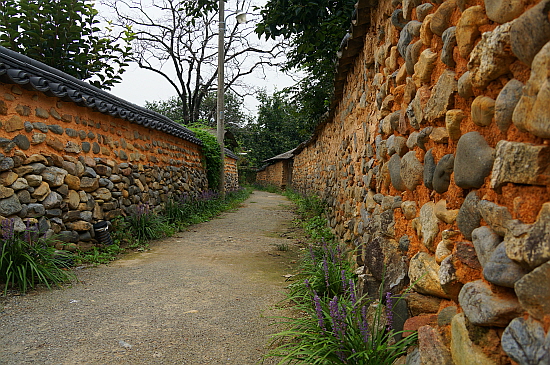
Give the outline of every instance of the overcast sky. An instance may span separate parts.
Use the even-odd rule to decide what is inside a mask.
[[[110,92],[116,96],[143,107],[146,101],[150,101],[165,100],[177,94],[172,86],[160,75],[154,72],[141,69],[135,64],[130,64],[126,71],[122,76],[122,82],[113,87]],[[258,73],[247,76],[244,80],[247,84],[261,87],[266,89],[270,94],[275,90],[280,90],[293,84],[292,78],[273,68],[269,70],[265,79]],[[245,109],[250,111],[251,114],[255,114],[258,103],[253,96],[247,96],[244,101]],[[264,5],[268,0],[253,0],[256,5]],[[230,8],[230,4],[225,6]]]

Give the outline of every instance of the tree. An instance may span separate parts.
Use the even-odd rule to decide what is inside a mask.
[[[134,38],[130,28],[123,28],[118,36],[104,34],[99,27],[98,13],[90,0],[0,0],[0,45],[21,53],[71,75],[82,80],[88,80],[94,86],[106,89],[121,81],[120,75],[124,72],[131,53],[130,41]]]
[[[336,54],[351,22],[351,16],[356,0],[269,0],[261,10],[262,20],[256,27],[256,32],[268,39],[275,39],[282,37],[286,39],[288,48],[286,53],[287,59],[283,70],[297,69],[306,72],[306,77],[294,86],[286,91],[287,97],[295,100],[299,106],[299,118],[303,119],[302,124],[309,125],[312,129],[323,114],[327,111],[332,91],[334,76]]]
[[[135,32],[136,37],[134,44],[135,55],[133,59],[141,68],[153,71],[165,78],[174,89],[181,103],[182,118],[186,123],[198,121],[201,116],[201,106],[217,85],[217,43],[218,35],[217,6],[213,0],[199,0],[200,4],[191,0],[160,0],[145,4],[140,0],[107,0],[116,14],[115,24],[125,27],[131,27]],[[239,96],[249,92],[240,81],[243,76],[250,74],[266,66],[274,65],[273,58],[280,52],[277,44],[259,46],[251,40],[255,35],[252,27],[244,25],[237,26],[232,17],[228,17],[225,39],[225,63],[226,67],[225,92],[230,90]],[[235,9],[246,10],[250,5],[249,0],[233,0],[230,5]]]
[[[309,131],[296,124],[295,119],[297,111],[297,105],[289,101],[280,93],[276,93],[270,96],[263,91],[258,94],[258,99],[261,103],[258,109],[258,116],[256,122],[245,125],[239,132],[237,136],[241,141],[243,148],[247,151],[250,161],[257,166],[261,166],[264,160],[270,158],[294,148],[307,137]]]
[[[161,114],[175,121],[188,125],[184,118],[182,102],[180,98],[176,97],[172,97],[168,99],[150,102],[148,101],[145,102],[145,107]],[[242,99],[238,97],[235,93],[229,91],[224,95],[225,107],[225,120],[226,128],[230,128],[239,127],[247,121],[249,117],[244,114],[242,110]],[[205,125],[209,127],[216,127],[216,119],[217,103],[216,92],[209,92],[201,104],[199,111],[199,120]]]

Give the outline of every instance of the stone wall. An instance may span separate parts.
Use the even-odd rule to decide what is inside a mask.
[[[237,163],[238,157],[228,150],[226,150],[225,160],[224,164],[225,178],[225,187],[226,191],[235,190],[239,188],[239,180]]]
[[[26,68],[35,60],[23,59],[23,64],[11,63],[14,53],[0,48],[0,218],[14,219],[16,231],[24,231],[26,222],[38,223],[41,232],[58,233],[64,242],[59,248],[75,249],[79,245],[83,250],[94,245],[92,224],[101,220],[109,220],[117,216],[129,214],[140,204],[160,205],[172,195],[197,192],[207,189],[206,174],[201,162],[201,142],[188,130],[146,110],[125,102],[99,90],[87,87],[80,82],[38,63],[38,69]],[[54,80],[50,72],[57,72],[62,85]]]
[[[280,187],[282,187],[285,181],[284,176],[284,170],[283,161],[278,161],[274,163],[266,166],[262,169],[257,172],[256,177],[256,182],[262,185],[268,186],[269,185]]]
[[[386,290],[397,294],[413,282],[414,290],[407,298],[405,329],[419,329],[419,351],[412,363],[465,364],[532,364],[550,363],[550,347],[547,334],[550,324],[550,87],[550,1],[448,0],[444,1],[406,0],[358,1],[359,19],[353,23],[352,34],[366,26],[362,46],[345,73],[336,75],[345,82],[328,118],[319,128],[311,140],[295,152],[293,184],[299,191],[321,195],[329,204],[329,221],[339,238],[355,251],[363,291],[373,296],[383,279]]]

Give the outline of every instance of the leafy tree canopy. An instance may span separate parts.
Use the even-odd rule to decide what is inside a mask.
[[[307,128],[302,128],[296,123],[297,105],[286,98],[280,93],[276,93],[270,97],[263,91],[258,94],[258,99],[261,103],[258,109],[258,116],[256,122],[247,124],[240,129],[237,138],[240,139],[243,149],[247,151],[249,162],[256,166],[261,166],[265,160],[292,149],[307,138],[309,131]]]
[[[90,0],[0,0],[0,45],[26,55],[80,79],[87,80],[94,78],[89,82],[94,86],[106,89],[121,81],[120,75],[124,72],[131,53],[130,43],[134,36],[130,28],[125,28],[117,37],[104,35],[98,25],[97,12]]]
[[[256,26],[256,32],[268,38],[285,37],[288,41],[287,60],[283,70],[299,69],[306,72],[306,77],[293,87],[285,90],[286,96],[296,104],[298,111],[295,121],[302,126],[306,126],[312,131],[322,115],[327,111],[332,92],[336,54],[342,40],[350,26],[350,19],[356,0],[269,0],[261,11],[262,21]]]
[[[225,94],[224,98],[225,120],[226,128],[231,129],[235,127],[239,127],[247,121],[249,117],[245,115],[242,109],[243,100],[234,93],[229,91]],[[161,114],[173,120],[186,125],[191,125],[185,119],[181,99],[175,96],[167,100],[151,101],[153,102],[145,101],[145,107]],[[199,112],[199,120],[206,126],[216,128],[216,123],[217,101],[216,92],[209,92],[201,104]]]

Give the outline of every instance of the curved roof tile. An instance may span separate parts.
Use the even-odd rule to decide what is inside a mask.
[[[175,136],[199,145],[203,145],[202,141],[196,137],[194,133],[185,127],[160,114],[126,101],[47,65],[23,55],[0,46],[0,81],[7,83],[20,85],[24,88],[39,91],[49,96],[54,96],[66,101],[74,103],[80,106],[87,107],[104,114],[120,118],[145,127],[161,131]]]

